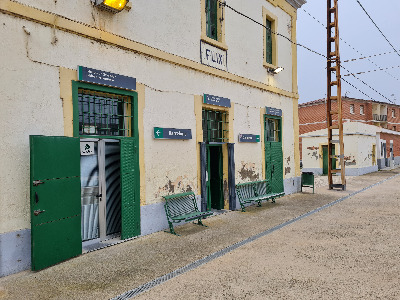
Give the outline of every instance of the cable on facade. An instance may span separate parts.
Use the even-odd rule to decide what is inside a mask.
[[[382,35],[392,48],[397,54],[399,57],[400,55],[398,52],[381,30],[372,18],[368,13],[364,7],[362,5],[359,0],[356,0],[359,5],[371,21]]]

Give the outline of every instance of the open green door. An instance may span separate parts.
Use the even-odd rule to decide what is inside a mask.
[[[135,140],[131,138],[121,138],[121,156],[120,160],[121,166],[121,213],[122,217],[121,234],[121,239],[125,239],[140,235],[141,230],[140,227],[140,186],[139,175],[138,152],[135,144]]]
[[[30,136],[30,189],[32,260],[32,270],[39,270],[45,268],[81,254],[82,250],[81,229],[81,208],[80,185],[80,146],[78,138],[60,137]]]

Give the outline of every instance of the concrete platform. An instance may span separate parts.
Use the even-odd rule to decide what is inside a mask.
[[[358,292],[362,293],[363,299],[376,298],[378,294],[387,299],[397,299],[395,281],[399,283],[398,258],[400,201],[399,196],[400,176],[354,196],[340,203],[246,245],[199,268],[179,276],[140,295],[138,299],[318,299],[351,299]],[[278,199],[276,203],[263,203],[262,207],[251,206],[245,214],[238,211],[221,214],[205,220],[207,228],[190,224],[177,227],[180,238],[162,231],[124,243],[83,255],[39,272],[26,271],[0,279],[0,299],[109,299],[215,252],[312,210],[400,173],[398,168],[369,174],[348,179],[346,191],[333,191],[324,186],[317,188],[315,193],[294,194]],[[381,288],[371,281],[381,277]],[[374,277],[367,281],[367,273]],[[338,290],[342,291],[340,295],[334,292]]]

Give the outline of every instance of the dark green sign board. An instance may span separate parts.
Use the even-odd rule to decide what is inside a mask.
[[[78,66],[78,80],[92,83],[115,87],[120,88],[132,90],[136,90],[136,80],[135,78],[113,73],[81,66]]]
[[[245,142],[256,143],[260,142],[260,135],[246,134],[239,134],[239,142]]]
[[[205,104],[209,104],[214,105],[225,107],[231,107],[231,104],[230,99],[222,97],[206,94],[204,94],[203,101]]]
[[[170,128],[166,128],[154,127],[154,138],[157,139],[192,139],[192,136],[191,129],[184,129]]]

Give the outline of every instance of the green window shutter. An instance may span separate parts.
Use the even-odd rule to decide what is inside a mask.
[[[130,238],[134,236],[140,235],[140,209],[139,182],[139,169],[137,159],[137,151],[135,141],[130,138],[122,138],[121,141],[121,204],[121,215],[122,219],[121,232],[121,238],[124,239]]]
[[[272,64],[272,53],[273,49],[272,44],[272,23],[270,20],[266,19],[266,42],[266,62],[270,64]]]
[[[218,20],[218,1],[216,0],[206,0],[206,33],[208,37],[214,39],[214,40],[218,40],[218,32],[217,28]]]

